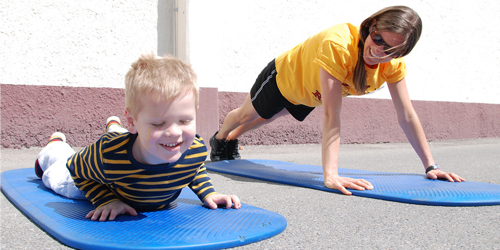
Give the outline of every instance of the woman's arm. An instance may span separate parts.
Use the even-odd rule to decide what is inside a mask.
[[[400,81],[395,83],[388,84],[389,89],[395,109],[396,109],[398,121],[407,138],[419,157],[425,169],[434,164],[435,164],[424,132],[418,117],[412,105],[407,88],[405,78]],[[441,178],[446,179],[452,182],[455,181],[464,181],[464,179],[453,173],[448,173],[437,169],[428,172],[426,177],[433,179]]]
[[[342,83],[327,72],[322,68],[320,69],[321,89],[322,93],[321,98],[324,110],[322,140],[322,162],[325,186],[329,188],[341,190],[339,191],[350,196],[351,192],[347,191],[346,187],[358,190],[373,189],[373,187],[368,181],[361,179],[355,179],[338,176],[338,157],[340,142],[340,129],[341,125],[340,121],[340,117],[342,102]]]

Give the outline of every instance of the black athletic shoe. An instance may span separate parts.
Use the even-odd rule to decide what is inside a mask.
[[[35,173],[39,178],[42,178],[44,172],[40,166],[38,160],[38,158],[35,162],[35,167],[34,165]]]
[[[210,143],[211,149],[210,158],[212,162],[227,160],[228,160],[228,153],[227,155],[228,147],[228,141],[224,139],[223,140],[219,140],[215,138],[218,133],[218,130],[210,139]]]
[[[242,159],[239,153],[239,146],[238,139],[234,139],[236,140],[229,140],[228,143],[227,152],[228,160]]]

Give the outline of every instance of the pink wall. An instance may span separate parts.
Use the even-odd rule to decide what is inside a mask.
[[[54,131],[60,131],[66,134],[70,145],[80,147],[92,143],[102,135],[107,117],[117,115],[124,121],[124,89],[104,88],[85,88],[46,86],[34,86],[1,84],[1,147],[6,148],[18,148],[43,146]],[[488,104],[415,101],[413,102],[429,141],[440,140],[500,137],[500,105]],[[397,122],[391,100],[345,98],[343,102],[342,115],[342,143],[374,143],[407,141]],[[289,117],[281,118],[275,122],[243,136],[240,140],[242,145],[261,145],[319,143],[321,139],[322,107],[315,110],[304,122],[298,122]],[[216,88],[201,88],[197,129],[208,145],[208,139],[218,128],[227,113],[241,104],[247,93],[231,92],[218,92]]]
[[[463,139],[494,137],[500,137],[500,105],[488,104],[445,102],[413,101],[413,105],[425,130],[427,139],[431,141],[440,140]],[[350,98],[344,98],[341,117],[342,121],[341,143],[370,143],[403,142],[407,140],[397,121],[396,114],[391,100]],[[303,122],[299,122],[290,117],[284,117],[255,131],[246,134],[240,138],[241,144],[254,145],[293,144],[321,143],[322,115],[323,109],[319,106]],[[221,125],[226,114],[233,109],[240,106],[247,94],[234,92],[219,92],[219,120]]]
[[[44,146],[52,132],[59,131],[65,133],[69,144],[76,147],[82,147],[94,142],[104,133],[106,119],[113,115],[120,117],[123,125],[127,126],[124,114],[125,107],[124,100],[124,90],[113,88],[82,88],[68,87],[15,85],[1,84],[1,131],[2,137],[1,144],[2,148],[19,148],[39,146]],[[197,128],[199,134],[207,141],[210,133],[217,130],[217,88],[203,88],[200,92],[200,104]]]

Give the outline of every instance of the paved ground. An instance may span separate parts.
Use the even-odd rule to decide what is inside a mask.
[[[213,182],[219,192],[239,195],[242,202],[280,213],[288,219],[288,227],[284,232],[267,240],[238,248],[240,249],[500,249],[500,206],[466,207],[444,207],[415,205],[337,194],[278,184],[211,172]],[[435,159],[443,169],[455,172],[470,181],[493,183],[500,184],[500,138],[475,140],[432,142],[431,147]],[[340,155],[340,167],[370,170],[401,172],[415,172],[422,173],[423,169],[417,156],[408,144],[366,144],[364,145],[342,145]],[[5,197],[1,194],[1,249],[68,249],[35,225],[14,207]],[[247,146],[241,151],[243,158],[280,160],[298,163],[320,165],[321,161],[319,145],[291,145],[289,146]],[[1,151],[1,171],[31,167],[40,148],[18,150],[5,149]]]

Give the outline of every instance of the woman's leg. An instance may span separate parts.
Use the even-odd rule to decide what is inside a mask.
[[[210,157],[212,161],[240,159],[239,151],[238,138],[245,133],[249,131],[271,122],[281,116],[288,114],[288,112],[283,111],[283,107],[289,103],[282,95],[277,87],[276,78],[277,73],[274,58],[262,71],[257,78],[249,94],[246,98],[242,106],[228,113],[220,130],[215,133],[210,139],[211,152]],[[265,119],[261,117],[270,118]]]
[[[235,129],[231,131],[227,137],[228,140],[235,140],[239,138],[242,135],[247,132],[261,127],[272,122],[278,118],[286,115],[290,115],[287,109],[283,109],[282,111],[275,115],[270,119],[265,119],[261,117],[260,117],[253,121],[249,123],[240,125]]]
[[[237,128],[243,124],[251,123],[260,117],[251,102],[250,93],[246,98],[242,106],[229,112],[224,121],[221,130],[216,132],[210,139],[210,148],[211,146],[210,158],[212,162],[226,160],[232,160],[241,158],[239,154],[238,149],[239,145],[237,140],[228,141],[228,136],[233,130]]]
[[[259,116],[252,104],[250,99],[250,95],[248,95],[244,103],[241,107],[230,112],[226,117],[222,126],[221,130],[217,132],[210,140],[211,151],[210,158],[212,162],[224,160],[229,160],[240,159],[238,139],[240,136],[247,132],[258,128],[264,125],[272,122],[281,116],[288,115],[289,113],[286,108],[282,110],[269,119],[265,119]]]
[[[228,135],[235,129],[244,124],[250,124],[261,117],[259,115],[251,103],[250,94],[248,94],[242,106],[229,112],[225,118],[222,127],[214,139],[221,140],[228,140]],[[252,128],[248,129],[251,130]]]

